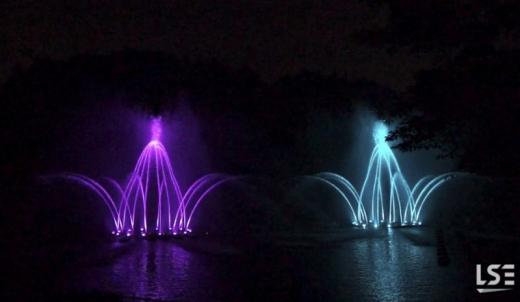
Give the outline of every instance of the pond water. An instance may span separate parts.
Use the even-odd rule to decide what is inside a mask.
[[[317,241],[289,235],[285,236],[272,246],[243,249],[197,243],[186,244],[182,241],[153,241],[141,240],[112,244],[111,251],[118,251],[115,255],[101,261],[94,261],[83,265],[64,281],[64,287],[86,295],[94,293],[130,300],[148,299],[161,301],[182,300],[197,301],[264,300],[285,301],[289,300],[328,301],[456,301],[478,298],[474,285],[475,280],[474,266],[463,262],[464,251],[456,246],[448,248],[450,261],[448,265],[440,265],[436,232],[425,228],[413,229],[384,229],[366,236],[353,236],[349,234],[336,234],[334,240]]]

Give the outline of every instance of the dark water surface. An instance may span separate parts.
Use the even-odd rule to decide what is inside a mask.
[[[473,264],[464,263],[464,248],[448,240],[449,264],[440,264],[436,232],[425,228],[415,229],[386,229],[359,236],[348,232],[329,235],[324,239],[318,234],[301,237],[288,235],[279,240],[275,246],[244,249],[229,248],[223,245],[204,244],[204,239],[192,241],[150,241],[142,240],[112,244],[105,258],[85,263],[64,281],[64,288],[84,294],[101,293],[124,299],[147,299],[163,301],[180,300],[200,301],[261,300],[285,301],[289,300],[330,301],[456,301],[480,299],[474,288],[475,277]]]

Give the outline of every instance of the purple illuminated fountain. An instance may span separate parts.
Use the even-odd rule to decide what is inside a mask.
[[[164,145],[160,142],[162,130],[160,118],[152,119],[151,128],[151,139],[141,153],[127,183],[123,186],[111,178],[104,178],[105,186],[93,179],[80,174],[64,174],[65,178],[78,182],[95,192],[107,206],[114,224],[113,234],[117,236],[131,236],[137,233],[144,237],[151,234],[160,236],[169,234],[174,235],[191,233],[190,225],[196,211],[202,201],[213,191],[221,185],[234,179],[233,177],[218,173],[205,175],[193,183],[183,195],[175,175],[172,163]]]

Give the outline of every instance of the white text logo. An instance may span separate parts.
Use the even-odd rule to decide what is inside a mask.
[[[476,279],[477,291],[480,293],[486,293],[503,291],[512,290],[514,285],[514,278],[515,274],[514,271],[515,267],[514,264],[492,264],[488,265],[484,273],[481,264],[476,264]],[[503,276],[503,282],[501,282],[502,278]]]

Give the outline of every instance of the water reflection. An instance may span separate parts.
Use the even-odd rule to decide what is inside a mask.
[[[456,289],[453,281],[456,277],[456,272],[449,268],[442,268],[437,265],[436,247],[432,244],[425,242],[421,244],[408,240],[405,235],[409,230],[404,231],[400,230],[388,229],[385,236],[352,242],[351,249],[356,263],[360,263],[357,267],[360,277],[358,282],[362,284],[364,291],[363,295],[366,299],[378,301],[396,301],[404,298],[408,301],[420,301],[450,299],[450,294],[463,288]],[[431,234],[422,234],[414,234],[423,238],[429,238]]]
[[[144,241],[133,242],[127,252],[105,266],[87,269],[81,277],[81,287],[128,296],[164,300],[195,300],[199,301],[216,300],[272,299],[277,300],[312,300],[341,301],[355,299],[381,301],[411,300],[416,301],[449,299],[457,289],[453,281],[457,279],[452,269],[437,266],[435,246],[412,241],[400,230],[382,230],[361,238],[349,240],[331,245],[319,245],[304,247],[283,247],[264,249],[232,256],[220,254],[216,250],[211,253],[182,248],[175,243],[159,241],[154,242]]]

